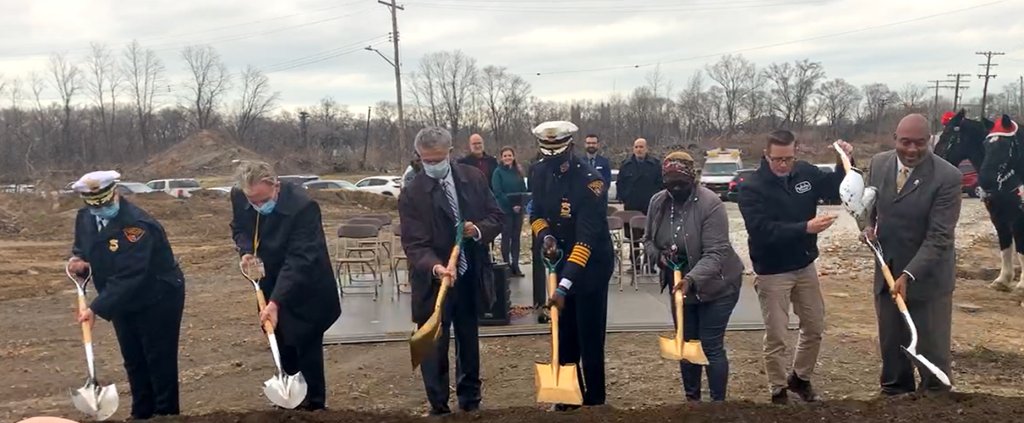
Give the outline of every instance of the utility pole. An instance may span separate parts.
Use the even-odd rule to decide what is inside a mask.
[[[976,55],[981,55],[986,56],[986,63],[979,65],[985,67],[985,75],[978,75],[979,78],[984,78],[983,93],[981,105],[981,111],[980,115],[983,117],[986,116],[985,112],[986,106],[987,90],[989,79],[997,77],[995,74],[990,74],[991,68],[998,65],[992,63],[992,56],[999,55],[1003,55],[1006,53],[1000,52],[985,51],[987,52],[976,52]]]
[[[398,123],[398,146],[401,150],[406,142],[404,114],[403,111],[401,77],[401,66],[399,50],[399,34],[397,20],[397,13],[399,9],[404,11],[404,7],[397,4],[395,0],[390,0],[386,2],[382,0],[378,0],[379,3],[389,7],[391,13],[392,23],[392,32],[391,36],[393,44],[394,56],[392,64],[395,72],[396,93],[397,101]]]
[[[305,111],[299,111],[300,125],[300,131],[303,144],[303,147],[309,147],[308,138],[308,126],[307,122],[309,115],[309,113]]]
[[[1019,116],[1024,113],[1024,76],[1020,77],[1019,93],[1019,97],[1017,106],[1018,110],[1017,111],[1017,115]]]
[[[938,100],[939,96],[939,88],[947,89],[951,89],[955,87],[947,85],[941,85],[939,84],[954,82],[949,80],[928,80],[929,84],[934,84],[934,97],[932,111],[932,121],[933,125],[937,126],[939,113],[937,105]]]
[[[368,146],[369,140],[369,134],[371,114],[372,107],[368,107],[365,129],[364,142],[364,149],[363,156],[361,164],[361,169],[365,170],[367,161]]]
[[[961,79],[970,76],[970,74],[961,73],[949,74],[946,76],[956,78],[955,80],[953,108],[955,110],[959,107],[960,94],[961,90],[965,90],[969,88],[965,83],[961,83]]]

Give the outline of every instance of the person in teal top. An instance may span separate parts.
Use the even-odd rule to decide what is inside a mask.
[[[524,195],[527,191],[521,168],[516,161],[514,148],[505,145],[500,151],[500,164],[494,172],[492,177],[491,188],[498,204],[504,212],[504,218],[501,236],[501,250],[502,260],[509,264],[510,269],[514,276],[520,277],[524,276],[519,267],[520,242],[523,220],[523,207]]]

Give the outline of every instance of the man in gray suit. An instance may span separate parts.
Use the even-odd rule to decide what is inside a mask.
[[[877,200],[864,236],[878,240],[888,265],[897,278],[894,293],[890,291],[876,264],[874,291],[882,360],[881,391],[883,395],[897,395],[916,391],[944,391],[949,389],[927,370],[921,371],[920,387],[916,388],[912,360],[901,351],[901,347],[910,344],[910,333],[893,300],[897,292],[904,297],[919,334],[918,352],[931,360],[943,371],[950,375],[952,297],[955,284],[955,257],[954,232],[961,209],[961,171],[930,151],[929,122],[921,114],[911,114],[901,120],[894,135],[896,150],[877,154],[872,160],[867,185],[878,187]]]

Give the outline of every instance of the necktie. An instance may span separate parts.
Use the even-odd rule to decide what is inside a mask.
[[[442,183],[442,187],[444,190],[449,203],[455,217],[456,221],[461,221],[461,217],[458,204],[455,193],[454,186],[445,179]],[[463,251],[460,248],[460,252],[458,262],[458,271],[457,275],[459,276],[463,275],[468,268],[468,262]]]
[[[899,170],[897,177],[896,182],[897,193],[902,192],[901,191],[905,184],[909,176],[910,172],[909,168],[904,167]]]
[[[97,217],[97,220],[96,218],[98,232],[102,231],[105,227],[107,222],[105,221],[107,220]]]

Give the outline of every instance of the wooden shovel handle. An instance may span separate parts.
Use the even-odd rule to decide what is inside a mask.
[[[83,342],[87,344],[92,342],[91,323],[87,321],[81,323]],[[84,295],[78,295],[77,300],[77,305],[79,313],[84,312],[87,308]]]
[[[890,292],[895,292],[895,281],[891,271],[888,266],[885,262],[879,263],[881,271],[888,285]],[[895,301],[899,310],[902,312],[907,312],[907,308],[904,300],[902,296],[897,294],[895,297]]]
[[[552,354],[551,363],[556,375],[556,381],[559,364],[559,317],[560,311],[556,305],[550,306],[550,319],[552,339]],[[553,295],[557,288],[557,274],[553,271],[547,271],[547,289],[549,297]]]
[[[682,340],[683,334],[683,304],[685,297],[683,290],[676,290],[675,287],[679,284],[682,279],[682,272],[679,270],[673,270],[673,294],[675,302],[674,312],[675,312],[677,321],[676,336],[676,340]]]
[[[257,287],[256,293],[258,305],[258,309],[261,314],[267,306],[267,302],[264,295],[263,290]],[[268,335],[274,333],[274,327],[272,323],[268,320],[263,322],[262,325],[264,329]]]

